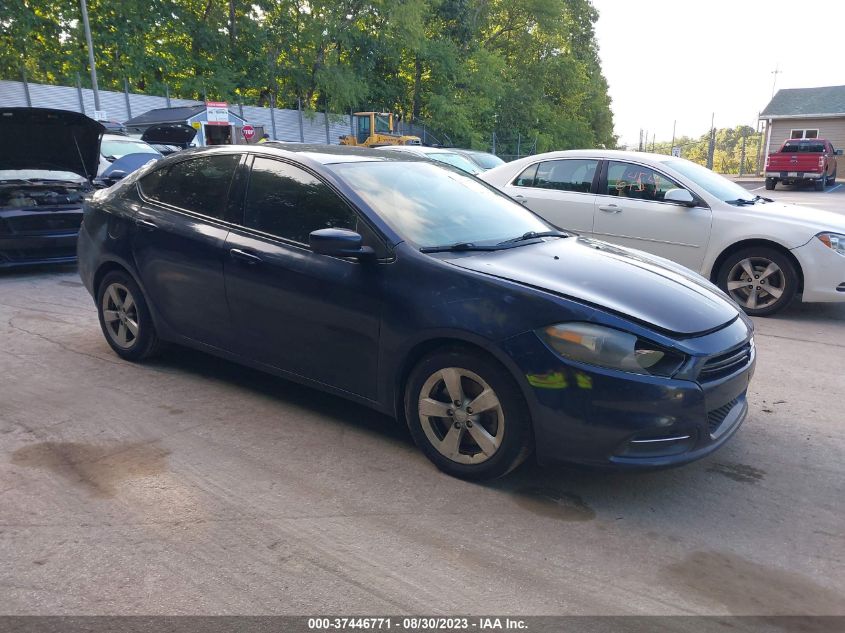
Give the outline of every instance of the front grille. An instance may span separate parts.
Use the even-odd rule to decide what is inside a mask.
[[[702,367],[699,374],[699,378],[704,381],[717,379],[732,374],[748,365],[751,359],[751,343],[749,342],[740,347],[730,351],[713,357],[707,360]]]
[[[9,230],[13,233],[21,234],[25,233],[29,234],[43,232],[66,231],[78,230],[82,220],[82,214],[78,213],[71,214],[43,214],[9,218],[5,221]]]
[[[737,398],[716,409],[709,411],[707,415],[708,419],[708,427],[711,435],[715,435],[717,431],[733,408],[738,402],[740,398]]]

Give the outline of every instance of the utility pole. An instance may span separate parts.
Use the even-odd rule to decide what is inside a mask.
[[[670,154],[672,154],[674,147],[676,132],[676,121],[677,120],[673,121],[673,126],[672,139],[670,147]]]
[[[91,32],[89,22],[86,0],[80,0],[83,24],[87,45],[90,70],[94,100],[95,110],[101,111],[99,96],[97,79]]]
[[[777,75],[782,73],[783,71],[779,70],[779,63],[776,63],[776,67],[774,71],[771,72],[774,76],[771,99],[772,98],[773,98],[775,94],[775,90],[777,78]]]
[[[715,114],[714,112],[711,117],[710,139],[709,144],[707,158],[707,163],[706,168],[713,170],[715,144],[715,130],[714,126]]]

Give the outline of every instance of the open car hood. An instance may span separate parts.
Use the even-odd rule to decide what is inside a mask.
[[[178,146],[183,149],[187,148],[196,136],[197,130],[189,125],[177,123],[168,123],[153,126],[147,129],[141,137],[141,140],[151,144],[161,144]]]
[[[0,146],[3,150],[0,160],[0,170],[19,170],[32,169],[72,172],[91,180],[96,174],[98,169],[101,137],[105,130],[101,124],[82,114],[70,111],[42,108],[0,108]]]

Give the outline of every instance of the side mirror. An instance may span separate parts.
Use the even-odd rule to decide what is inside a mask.
[[[675,188],[667,191],[664,196],[664,202],[671,202],[679,205],[688,206],[695,206],[695,200],[690,192],[685,189]]]
[[[121,170],[116,170],[108,174],[108,175],[105,179],[109,185],[113,185],[120,180],[126,177],[127,173]]]
[[[371,247],[363,245],[363,239],[361,235],[351,230],[331,228],[327,228],[312,231],[309,236],[309,244],[313,252],[320,254],[338,257],[355,257],[362,260],[374,258],[375,253]]]
[[[843,149],[838,149],[833,153],[838,156],[844,155],[843,154]]]

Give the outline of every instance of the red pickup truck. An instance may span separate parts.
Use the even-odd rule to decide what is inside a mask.
[[[836,180],[837,156],[842,154],[842,150],[835,150],[829,141],[822,139],[790,139],[785,141],[779,151],[771,154],[767,157],[765,172],[766,179],[765,186],[767,190],[774,190],[777,183],[790,184],[807,184],[812,183],[817,191],[821,191]]]

